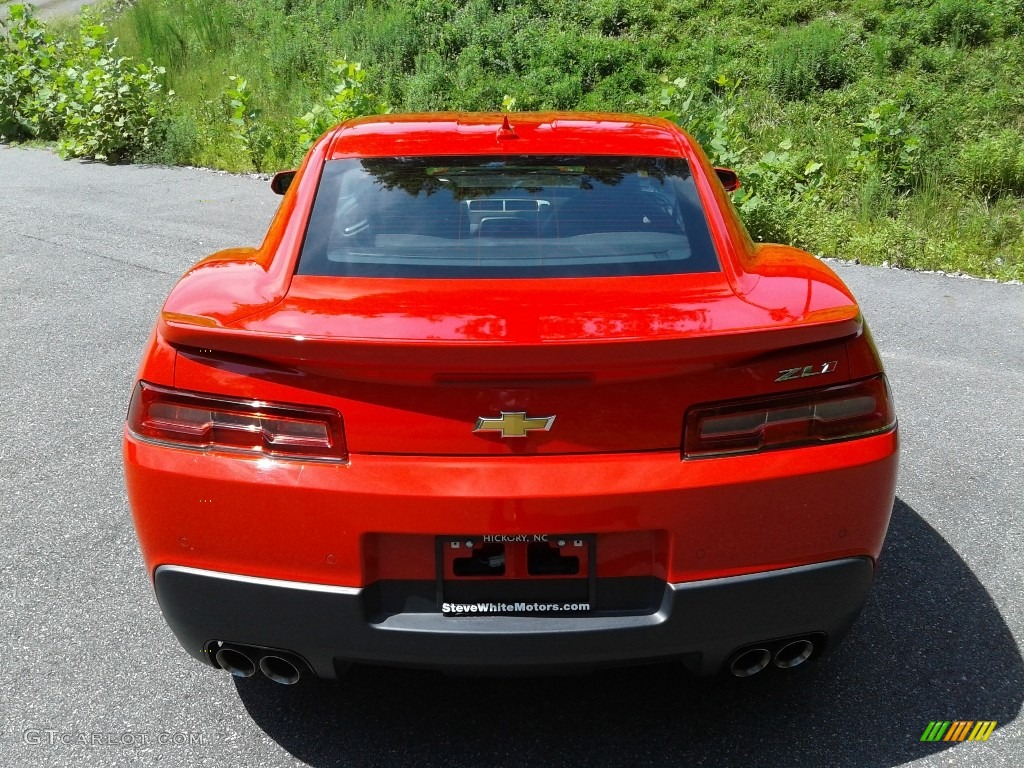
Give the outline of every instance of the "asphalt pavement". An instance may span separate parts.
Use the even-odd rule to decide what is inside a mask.
[[[453,678],[420,671],[356,669],[339,684],[305,681],[289,688],[258,679],[238,682],[193,660],[180,649],[159,615],[140,557],[125,499],[119,437],[138,358],[164,296],[187,265],[219,247],[258,244],[279,200],[262,180],[201,170],[64,162],[46,151],[0,147],[0,766],[414,766],[817,766],[1024,766],[1024,660],[1024,286],[840,264],[834,266],[858,295],[886,363],[900,414],[903,451],[897,502],[873,596],[850,636],[832,656],[788,673],[774,669],[750,679],[690,680],[672,664],[616,670],[579,677],[497,679]],[[995,720],[998,726],[988,742],[922,743],[919,737],[932,720]]]

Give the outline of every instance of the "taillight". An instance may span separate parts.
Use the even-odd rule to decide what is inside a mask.
[[[330,409],[219,397],[166,388],[140,381],[135,390],[128,411],[128,429],[140,438],[184,447],[237,452],[274,457],[340,461],[348,459],[341,415]]]
[[[872,378],[852,383],[754,400],[741,401],[694,408],[687,414],[683,450],[684,458],[694,458],[743,453],[843,440],[885,432],[895,427],[896,418],[889,387],[883,374]]]

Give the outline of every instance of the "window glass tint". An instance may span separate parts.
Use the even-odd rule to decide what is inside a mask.
[[[718,271],[720,267],[692,177],[685,160],[668,158],[513,156],[497,158],[476,156],[342,159],[325,164],[299,262],[298,273],[315,275],[468,278],[625,276]]]

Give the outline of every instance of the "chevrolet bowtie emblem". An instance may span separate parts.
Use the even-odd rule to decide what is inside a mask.
[[[541,417],[528,417],[525,412],[502,412],[500,418],[494,418],[478,417],[473,433],[479,432],[496,431],[500,432],[502,438],[513,437],[526,437],[529,431],[549,431],[555,419],[555,416]]]

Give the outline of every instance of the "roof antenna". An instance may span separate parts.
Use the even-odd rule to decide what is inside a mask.
[[[503,115],[503,122],[496,135],[496,139],[500,141],[519,138],[510,123],[507,115]]]

